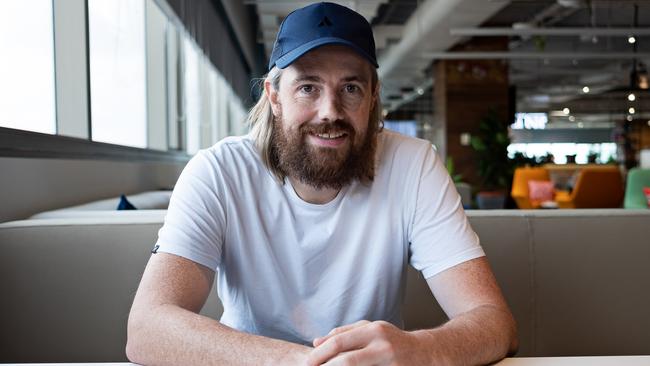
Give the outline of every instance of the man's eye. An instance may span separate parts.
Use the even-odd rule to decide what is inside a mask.
[[[359,87],[357,85],[349,84],[351,85],[346,85],[345,90],[349,93],[355,93],[359,91]]]
[[[304,92],[305,93],[309,93],[307,94],[314,92],[315,89],[313,85],[304,85],[300,87],[300,91]]]

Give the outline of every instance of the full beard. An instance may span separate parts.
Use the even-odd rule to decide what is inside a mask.
[[[367,131],[360,141],[356,141],[356,131],[348,122],[340,120],[334,122],[313,124],[305,123],[296,130],[287,132],[282,127],[281,116],[276,116],[273,121],[274,125],[271,143],[271,161],[283,174],[294,178],[317,189],[339,189],[355,180],[367,183],[374,179],[376,139],[378,127],[369,124]],[[336,132],[345,132],[349,141],[345,148],[333,148],[314,146],[308,143],[307,139],[310,134],[333,133]]]

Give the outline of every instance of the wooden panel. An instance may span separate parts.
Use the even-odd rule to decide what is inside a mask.
[[[490,109],[495,109],[504,120],[508,119],[509,103],[509,95],[508,64],[501,60],[448,60],[437,62],[433,68],[435,82],[434,101],[436,121],[442,121],[441,125],[446,126],[446,155],[454,160],[455,169],[457,174],[462,174],[463,180],[472,185],[477,185],[481,182],[477,174],[476,157],[475,153],[470,146],[461,146],[460,137],[463,133],[475,134],[482,119]],[[455,51],[466,51],[507,50],[507,38],[483,38],[477,40],[473,40],[453,49]]]

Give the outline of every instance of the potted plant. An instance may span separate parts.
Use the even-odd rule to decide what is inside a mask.
[[[452,157],[447,157],[446,163],[446,167],[449,174],[455,186],[455,187],[461,198],[461,203],[465,209],[471,208],[471,186],[463,181],[462,174],[455,174],[455,168],[454,163]]]
[[[495,209],[504,208],[507,189],[511,183],[513,171],[513,163],[508,157],[507,148],[510,143],[510,139],[508,133],[508,123],[500,118],[494,109],[490,109],[486,115],[482,118],[479,124],[479,131],[471,139],[471,146],[477,152],[478,174],[481,178],[481,182],[479,190],[476,197],[478,208],[483,209]]]

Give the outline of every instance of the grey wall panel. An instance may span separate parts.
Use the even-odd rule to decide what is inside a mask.
[[[537,354],[546,356],[647,354],[650,341],[650,215],[607,216],[561,217],[539,217],[534,220],[533,231],[537,261],[536,280],[537,300],[536,313],[537,335]]]
[[[0,250],[10,255],[0,256],[0,287],[7,296],[0,303],[0,362],[112,362],[127,361],[125,353],[127,320],[133,298],[162,222],[130,223],[126,219],[122,224],[59,225],[31,226],[0,230]],[[214,290],[201,313],[218,319],[223,310]]]
[[[473,228],[477,232],[497,280],[516,320],[520,345],[518,356],[534,355],[534,332],[535,326],[533,314],[534,310],[534,294],[532,284],[535,263],[529,237],[529,225],[528,218],[524,216],[495,217],[481,216],[472,216],[473,212],[469,211],[468,215]]]
[[[4,293],[11,294],[0,302],[0,313],[13,316],[3,316],[0,337],[3,347],[0,357],[0,362],[52,362],[125,361],[126,325],[131,302],[153,245],[152,240],[161,224],[120,225],[121,235],[127,235],[131,240],[109,240],[116,233],[110,229],[116,226],[96,225],[77,226],[74,230],[66,230],[65,226],[4,230],[0,234],[2,251],[12,255],[0,257],[0,285]]]
[[[405,329],[411,330],[433,328],[441,325],[446,322],[448,318],[436,300],[421,273],[408,265],[404,304],[402,313]]]

